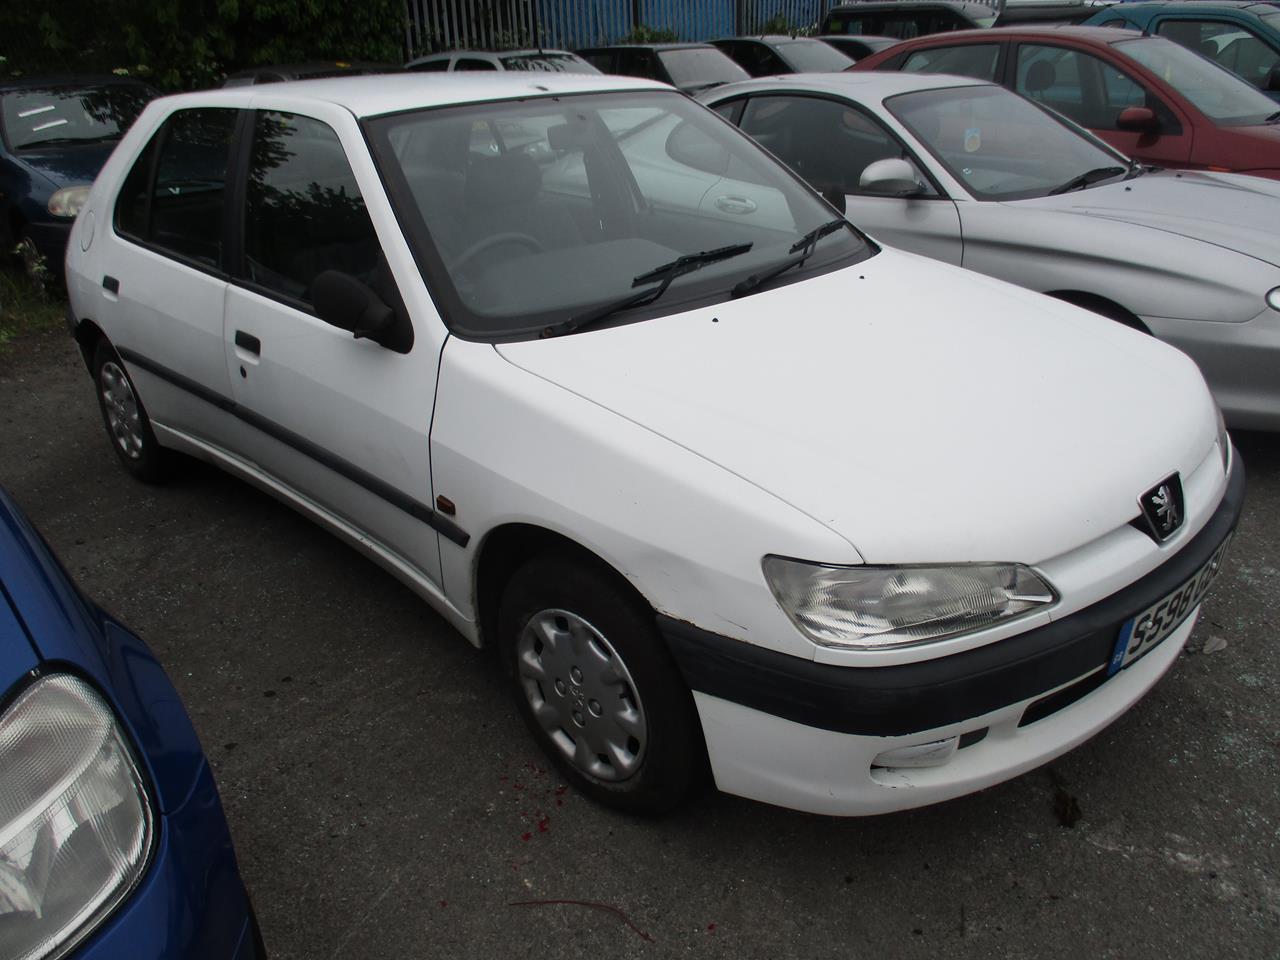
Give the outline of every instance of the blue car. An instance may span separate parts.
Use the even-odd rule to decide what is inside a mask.
[[[1103,9],[1084,21],[1084,25],[1127,28],[1172,40],[1214,61],[1280,101],[1280,6],[1274,2],[1248,2],[1244,0],[1210,0],[1206,2],[1159,0],[1155,2],[1124,3]]]
[[[119,140],[146,104],[159,93],[140,81],[114,77],[71,77],[0,80],[0,252],[6,253],[28,238],[56,274],[60,275],[69,229],[92,183]]]
[[[0,958],[7,960],[151,960],[163,957],[196,960],[252,960],[265,955],[241,878],[213,777],[188,716],[160,665],[137,637],[82,596],[38,534],[0,488]]]

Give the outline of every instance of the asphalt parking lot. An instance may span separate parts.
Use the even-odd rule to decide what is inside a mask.
[[[0,476],[88,593],[135,628],[153,646],[187,703],[215,771],[270,954],[275,958],[570,956],[629,957],[1276,957],[1280,942],[1280,715],[1276,642],[1280,613],[1280,436],[1241,433],[1235,439],[1250,473],[1245,513],[1226,565],[1185,653],[1147,699],[1096,739],[1050,766],[989,791],[930,809],[865,820],[820,819],[721,795],[707,795],[665,820],[630,820],[597,807],[559,784],[529,740],[491,664],[406,589],[327,533],[245,484],[196,463],[165,489],[140,486],[117,465],[103,430],[87,375],[69,339],[56,333],[21,342],[0,357]]]

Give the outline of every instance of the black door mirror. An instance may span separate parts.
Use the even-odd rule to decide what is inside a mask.
[[[844,190],[838,186],[832,185],[822,191],[822,197],[842,215],[846,213],[847,202]]]
[[[1280,61],[1272,67],[1268,76],[1265,87],[1268,92],[1280,92]]]
[[[395,311],[374,290],[350,274],[335,270],[326,270],[317,275],[310,285],[311,300],[320,319],[338,328],[349,331],[357,338],[366,338],[403,353],[400,344],[400,327],[408,325],[399,321]]]

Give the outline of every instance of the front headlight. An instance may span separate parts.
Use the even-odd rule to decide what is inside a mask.
[[[977,630],[1035,611],[1058,600],[1055,591],[1033,571],[1021,564],[987,563],[928,566],[836,566],[804,562],[776,556],[766,556],[762,564],[765,577],[778,603],[802,633],[821,645],[855,649],[883,649],[919,644]]]
[[[87,683],[68,675],[53,675],[36,681],[0,716],[0,956],[14,960],[49,960],[63,955],[91,931],[124,899],[142,875],[152,842],[152,816],[142,779],[110,709]]]
[[[60,189],[53,193],[47,205],[49,213],[54,216],[71,219],[75,218],[87,200],[90,190],[90,185],[79,185]]]
[[[1274,310],[1280,311],[1280,286],[1270,290],[1266,296],[1266,303]]]

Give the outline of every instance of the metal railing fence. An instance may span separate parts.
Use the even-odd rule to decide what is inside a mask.
[[[539,46],[563,49],[617,43],[643,29],[649,36],[686,41],[703,41],[726,36],[764,32],[813,32],[835,0],[406,0],[407,22],[406,44],[411,57],[449,48],[504,49]]]

